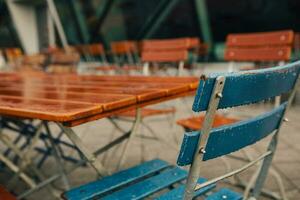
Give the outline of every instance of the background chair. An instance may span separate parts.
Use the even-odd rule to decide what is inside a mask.
[[[224,57],[226,61],[230,62],[229,67],[229,71],[233,70],[235,62],[253,62],[255,68],[271,67],[278,64],[283,64],[291,59],[292,47],[294,39],[294,32],[290,30],[284,31],[279,31],[256,33],[232,34],[228,34],[226,41],[226,47]]]
[[[80,60],[80,55],[77,53],[57,53],[50,55],[50,57],[49,62],[46,69],[46,70],[51,73],[76,73],[77,69],[77,66]]]
[[[139,57],[138,52],[139,54],[138,46],[136,41],[116,41],[111,43],[111,52],[112,52],[115,64],[116,64],[119,66],[127,67],[127,68],[131,66],[132,68],[134,65],[136,70],[139,63]]]
[[[160,62],[160,64],[164,62],[166,63],[179,62],[177,70],[177,75],[182,75],[184,67],[191,66],[197,61],[199,54],[203,52],[203,46],[198,38],[176,38],[174,39],[159,39],[145,40],[141,42],[140,46],[142,54],[142,62],[146,64],[144,64],[144,74],[147,73],[149,63],[155,64],[156,62]],[[150,58],[155,55],[158,56],[156,60]],[[171,58],[173,53],[175,55]],[[163,55],[158,55],[161,53]],[[173,58],[178,58],[176,59]]]

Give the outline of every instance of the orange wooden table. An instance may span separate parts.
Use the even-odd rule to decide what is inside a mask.
[[[67,126],[73,126],[112,115],[119,112],[161,102],[182,96],[188,95],[195,92],[198,84],[198,79],[193,77],[154,77],[132,76],[91,76],[63,75],[29,74],[0,73],[0,114],[17,117],[38,119],[50,121],[60,122]]]
[[[50,121],[55,122],[60,127],[75,146],[79,149],[86,159],[99,175],[108,175],[107,171],[96,157],[101,152],[111,147],[109,143],[101,150],[93,153],[87,148],[76,134],[71,127],[117,114],[123,112],[136,109],[137,118],[142,107],[193,94],[195,93],[198,85],[198,78],[190,77],[168,77],[122,76],[95,76],[91,75],[87,76],[71,75],[52,75],[41,73],[0,73],[0,115],[24,119],[38,119],[46,122]],[[132,132],[122,138],[128,139],[127,146],[136,128],[134,124]],[[119,137],[111,144],[117,144],[116,140],[122,141]]]

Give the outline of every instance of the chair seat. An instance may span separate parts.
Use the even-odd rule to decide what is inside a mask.
[[[163,115],[168,114],[175,113],[175,108],[160,109],[144,108],[141,111],[141,117],[143,118],[151,116]],[[116,116],[121,117],[127,117],[134,118],[136,115],[136,109],[128,111],[121,113],[120,113]]]
[[[68,191],[63,194],[64,199],[74,200],[97,199],[113,200],[120,199],[124,200],[141,199],[148,197],[161,190],[170,188],[172,186],[176,183],[177,187],[166,193],[161,195],[158,199],[171,199],[168,197],[182,196],[184,189],[183,181],[187,178],[188,173],[184,170],[178,167],[170,165],[166,162],[158,159],[156,159],[141,164],[137,166],[118,172],[112,175],[90,183],[75,188]],[[215,185],[210,185],[197,191],[197,195],[203,194],[215,187]],[[201,177],[197,182],[202,183],[207,180]]]
[[[0,200],[16,200],[17,198],[7,191],[4,187],[0,185]]]
[[[204,120],[204,116],[195,116],[197,117],[192,117],[184,119],[181,119],[176,122],[179,125],[190,131],[195,130],[200,130],[202,126],[202,124]],[[234,118],[230,118],[220,115],[216,115],[214,121],[213,126],[214,128],[217,127],[234,123],[240,120]]]

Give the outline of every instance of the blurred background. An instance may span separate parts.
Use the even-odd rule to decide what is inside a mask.
[[[209,59],[218,60],[222,60],[223,54],[224,42],[228,33],[258,32],[277,30],[291,29],[296,32],[300,32],[300,1],[296,0],[228,0],[224,1],[214,0],[153,0],[149,1],[137,0],[56,0],[54,3],[56,7],[59,19],[62,26],[67,43],[71,45],[101,42],[109,50],[111,41],[130,40],[139,40],[151,38],[162,38],[195,37],[201,38],[203,42],[209,45]],[[41,0],[0,0],[0,47],[22,47],[23,50],[29,53],[36,53],[46,48],[53,43],[57,43],[61,45],[61,41],[56,30],[51,28],[52,23],[49,19],[49,14],[47,11],[47,1]]]

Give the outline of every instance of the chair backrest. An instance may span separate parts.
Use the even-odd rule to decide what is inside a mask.
[[[137,43],[134,41],[116,41],[111,43],[111,49],[112,53],[119,55],[122,54],[132,53],[136,53],[138,52]]]
[[[253,33],[231,34],[228,35],[226,41],[225,60],[230,61],[255,61],[259,62],[266,61],[287,61],[291,59],[292,46],[294,38],[294,33],[290,29],[285,31],[277,31],[269,32]]]
[[[49,64],[47,67],[47,72],[54,73],[72,73],[76,72],[77,65],[80,60],[80,55],[77,53],[56,53],[51,55],[49,60]]]
[[[157,63],[164,62],[177,62],[184,61],[188,60],[188,51],[186,50],[171,50],[173,51],[168,50],[170,51],[162,51],[152,52],[150,51],[142,52],[142,56],[141,58],[142,62],[159,62]]]
[[[96,56],[100,56],[106,53],[105,52],[103,45],[100,43],[93,43],[95,44],[91,44],[75,45],[70,47],[72,48],[81,55],[85,55],[88,54],[86,55]]]
[[[50,60],[51,64],[58,64],[69,65],[73,65],[77,64],[80,60],[80,57],[78,53],[73,53],[69,54],[63,53],[55,53],[50,56]]]
[[[87,45],[84,46],[84,50],[88,52],[87,53],[90,55],[97,56],[103,55],[105,52],[103,45],[99,43],[95,44],[91,44]]]
[[[182,50],[193,49],[198,47],[200,43],[200,40],[197,38],[176,38],[174,39],[158,39],[146,40],[142,41],[141,46],[143,52],[150,51],[167,51],[172,50],[170,51],[178,50]]]
[[[197,112],[202,111],[206,111],[205,119],[201,130],[188,133],[185,133],[177,163],[182,166],[192,164],[190,172],[192,174],[190,177],[197,175],[197,171],[201,162],[222,156],[233,152],[255,143],[269,135],[275,131],[279,131],[281,125],[287,109],[290,105],[292,99],[295,94],[300,68],[300,61],[293,63],[278,67],[247,71],[242,72],[212,75],[208,77],[202,77],[198,89],[193,106],[193,110]],[[283,103],[279,106],[270,111],[253,118],[217,128],[212,128],[215,114],[217,109],[229,108],[239,106],[256,103],[291,91],[292,92],[288,101]],[[189,185],[192,180],[188,180]]]
[[[45,64],[46,60],[47,59],[45,55],[41,54],[35,54],[31,55],[24,55],[22,58],[22,65],[43,66]]]
[[[197,38],[177,38],[175,39],[162,39],[144,40],[141,44],[142,54],[141,58],[142,62],[175,62],[184,61],[188,60],[190,51],[198,50],[200,44],[200,40]]]
[[[22,57],[23,54],[21,49],[16,47],[12,48],[6,48],[4,51],[6,57],[8,62],[14,61],[14,60],[19,58]]]

